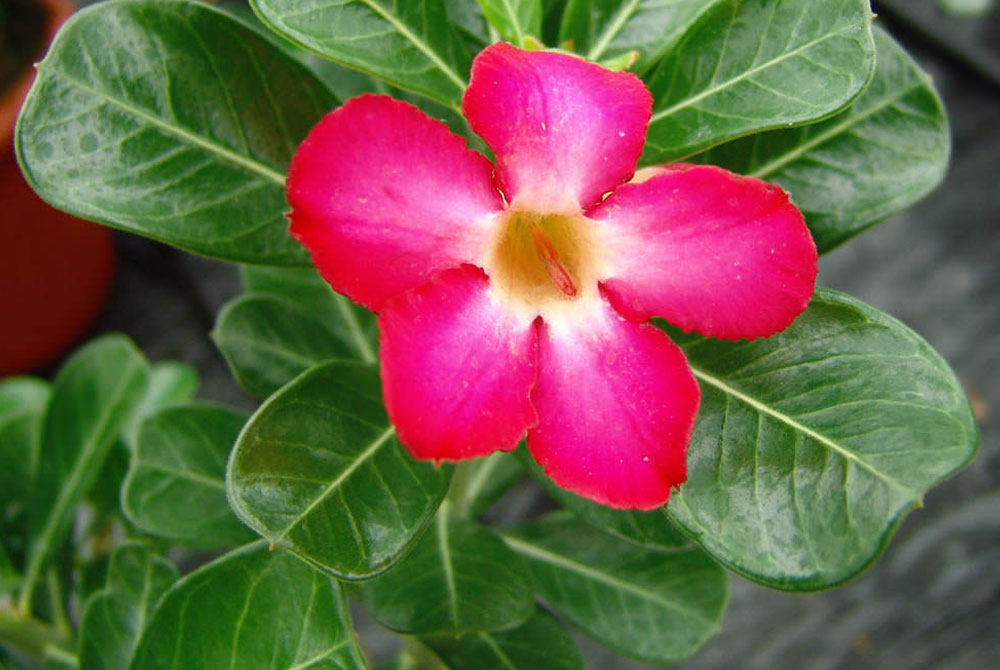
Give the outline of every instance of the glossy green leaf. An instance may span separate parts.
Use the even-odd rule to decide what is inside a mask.
[[[6,422],[25,412],[33,412],[44,408],[48,401],[50,394],[50,385],[40,378],[28,376],[13,376],[0,380],[0,423]]]
[[[186,364],[174,361],[161,361],[150,366],[146,391],[131,414],[123,431],[122,441],[111,449],[98,478],[87,498],[93,505],[98,515],[119,517],[120,493],[129,468],[129,462],[135,449],[136,436],[143,420],[162,408],[189,400],[197,391],[200,380],[196,369]]]
[[[0,544],[0,597],[7,596],[15,592],[20,583],[20,577],[1,541]]]
[[[30,491],[38,461],[39,436],[44,412],[50,397],[50,385],[41,379],[26,376],[10,378],[0,381],[0,508],[14,501],[25,500]]]
[[[378,665],[374,670],[449,670],[430,649],[412,639],[407,639],[397,655],[391,660]]]
[[[553,617],[542,609],[536,609],[535,614],[525,623],[508,631],[482,632],[456,638],[441,637],[429,638],[423,640],[441,659],[450,670],[584,670],[583,658],[568,631]]]
[[[532,614],[534,607],[532,587],[521,561],[492,531],[452,513],[450,502],[442,505],[433,525],[406,556],[385,573],[361,584],[363,599],[374,619],[394,631],[423,635],[447,634],[452,635],[507,629],[525,622]]]
[[[127,670],[137,643],[145,624],[159,599],[178,578],[178,571],[171,562],[155,553],[150,546],[138,543],[129,543],[118,548],[112,556],[108,571],[106,588],[90,598],[82,615],[78,647],[79,664],[87,670]]]
[[[375,314],[331,289],[314,268],[283,268],[244,266],[241,271],[246,292],[278,297],[301,308],[324,321],[328,329],[337,334],[339,340],[350,343],[351,357],[374,364],[378,347],[378,332]]]
[[[233,546],[249,541],[253,536],[234,516],[227,502],[225,488],[225,466],[227,457],[248,417],[241,412],[205,404],[190,404],[166,408],[146,420],[139,431],[131,465],[122,489],[121,506],[128,519],[142,531],[180,543],[205,548]]]
[[[131,449],[133,448],[136,435],[142,422],[160,409],[189,401],[194,397],[200,384],[200,378],[197,370],[189,364],[168,360],[154,363],[150,366],[147,389],[140,403],[132,415],[125,431],[126,441]]]
[[[251,0],[254,8],[263,21],[276,31],[307,48],[343,64],[375,76],[401,88],[419,93],[456,108],[466,86],[471,57],[448,21],[443,0],[413,0],[405,2],[384,0]]]
[[[872,83],[847,111],[820,123],[794,129],[773,131],[725,144],[693,158],[693,162],[714,163],[743,174],[755,176],[781,185],[804,212],[819,250],[829,250],[877,222],[913,204],[941,182],[947,167],[950,141],[947,117],[929,78],[895,41],[881,29],[875,30],[877,64]]]
[[[874,63],[869,0],[724,0],[705,16],[664,59],[647,80],[655,101],[641,163],[651,164],[680,159],[715,144],[758,131],[817,120],[835,113],[859,94],[870,77]]]
[[[419,94],[392,86],[377,78],[345,66],[310,52],[300,51],[300,60],[322,81],[326,84],[339,100],[348,100],[353,97],[369,93],[388,95],[396,99],[405,101],[418,107],[432,118],[442,121],[448,125],[453,132],[464,137],[471,148],[482,153],[489,155],[485,144],[470,128],[458,107],[445,104]],[[475,0],[462,0],[454,6],[470,5],[479,10]],[[478,15],[480,21],[486,25],[480,11]],[[486,45],[482,44],[476,46],[476,52]],[[453,5],[449,3],[448,10],[450,16]]]
[[[693,544],[691,540],[678,531],[662,511],[617,510],[581,497],[570,491],[560,488],[549,478],[526,450],[521,450],[519,454],[521,460],[547,493],[559,503],[588,524],[618,538],[637,544],[646,548],[670,551],[687,548]]]
[[[562,513],[518,529],[505,536],[507,543],[525,559],[540,595],[557,613],[603,644],[624,655],[654,663],[676,662],[689,657],[712,635],[719,630],[727,596],[726,573],[698,548],[690,547],[669,552],[647,550],[603,534]]]
[[[359,355],[355,338],[343,328],[335,329],[328,325],[331,321],[279,298],[268,296],[249,295],[232,300],[220,311],[212,336],[214,341],[225,357],[235,378],[242,388],[253,395],[266,397],[292,379],[320,362],[333,358],[353,358]]]
[[[55,381],[42,429],[38,475],[34,483],[30,519],[32,537],[25,577],[28,587],[21,595],[21,605],[26,608],[33,588],[43,569],[70,529],[76,506],[88,492],[99,474],[108,452],[123,431],[132,412],[145,393],[149,365],[128,338],[118,335],[107,335],[92,341],[73,355],[60,371]]]
[[[529,36],[539,39],[541,35],[541,23],[542,13],[541,0],[478,0],[480,6],[487,21],[495,28],[501,39],[521,47],[525,46],[525,38]]]
[[[78,670],[80,667],[76,656],[70,652],[54,646],[50,646],[45,649],[42,670]]]
[[[338,296],[318,273],[315,267],[297,268],[290,268],[244,265],[239,269],[244,290],[248,293],[268,295],[284,299],[306,310],[320,315],[336,311],[336,300]]]
[[[130,451],[124,442],[128,439],[126,427],[122,432],[121,438],[112,447],[105,458],[99,474],[89,491],[85,499],[93,508],[94,513],[106,520],[111,515],[118,516],[119,500],[121,487],[128,470]]]
[[[231,260],[282,265],[306,263],[303,248],[288,236],[283,182],[290,157],[309,129],[336,104],[332,95],[305,68],[275,45],[233,18],[199,3],[183,0],[127,0],[93,5],[76,14],[63,28],[39,69],[39,76],[26,101],[17,130],[18,151],[28,181],[49,202],[72,213],[153,238],[201,254]]]
[[[466,482],[463,497],[465,512],[468,517],[473,519],[483,514],[517,480],[524,474],[524,469],[518,457],[513,453],[497,451],[487,457],[473,461],[477,465],[471,472]],[[458,467],[465,467],[465,462]]]
[[[76,600],[84,607],[93,595],[107,588],[108,576],[112,554],[117,548],[110,542],[96,542],[92,540],[82,549],[81,554],[86,554],[86,558],[78,556],[72,589]],[[99,539],[104,540],[109,537],[105,535]],[[138,538],[135,542],[142,542]]]
[[[228,465],[227,484],[230,504],[244,522],[276,546],[286,548],[318,566],[344,579],[366,578],[385,569],[403,553],[430,520],[447,489],[451,468],[412,460],[398,443],[382,403],[380,378],[374,366],[348,361],[334,360],[318,365],[291,382],[262,405],[241,433]]]
[[[978,444],[977,428],[960,383],[936,351],[903,324],[857,300],[832,291],[818,291],[807,311],[782,333],[750,342],[725,342],[669,331],[682,346],[702,389],[701,407],[688,454],[688,480],[669,502],[669,513],[717,559],[739,573],[774,587],[797,590],[829,587],[852,577],[874,560],[907,512],[920,504],[925,491],[969,462]]]
[[[363,670],[367,667],[356,642],[345,600],[336,582],[283,551],[268,551],[264,543],[256,543],[226,555],[188,575],[166,593],[150,619],[129,667],[134,670],[217,670],[229,668],[241,670]]]
[[[603,61],[637,50],[639,57],[629,70],[640,74],[644,73],[665,55],[692,25],[719,0],[569,0],[563,14],[560,29],[560,44],[571,39],[575,50],[592,61]]]
[[[446,0],[445,5],[447,17],[463,37],[469,51],[475,53],[491,43],[490,27],[483,13],[482,8],[477,0]]]

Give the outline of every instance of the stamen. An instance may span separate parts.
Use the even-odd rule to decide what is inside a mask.
[[[536,250],[554,284],[566,295],[570,297],[577,297],[578,290],[572,278],[560,261],[557,252],[541,227],[536,223],[532,222],[529,226]]]

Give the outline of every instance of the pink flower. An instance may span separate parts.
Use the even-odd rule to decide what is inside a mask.
[[[308,248],[319,271],[333,288],[379,313],[381,370],[386,407],[401,442],[416,458],[453,461],[514,449],[526,432],[529,450],[557,485],[612,507],[650,509],[662,505],[686,476],[686,451],[699,403],[699,389],[682,351],[647,320],[656,314],[686,330],[725,339],[764,337],[785,328],[806,306],[814,288],[818,255],[802,216],[778,187],[708,166],[679,165],[647,171],[631,182],[651,113],[651,95],[634,74],[612,72],[573,56],[494,44],[476,56],[462,109],[471,127],[497,155],[496,167],[446,128],[411,105],[382,96],[364,95],[329,114],[314,128],[293,159],[287,183],[292,235]]]

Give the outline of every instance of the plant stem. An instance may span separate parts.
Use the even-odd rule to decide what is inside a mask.
[[[64,640],[62,633],[55,627],[23,614],[6,603],[0,602],[0,643],[13,650],[37,660],[42,660],[46,649]]]

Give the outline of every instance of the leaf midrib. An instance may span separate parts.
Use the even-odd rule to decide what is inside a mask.
[[[228,343],[237,343],[272,354],[276,358],[283,359],[290,363],[299,365],[303,370],[308,369],[329,357],[325,356],[311,358],[279,345],[262,337],[256,338],[252,336],[237,332],[219,333]],[[333,358],[337,354],[332,354],[329,358]]]
[[[635,14],[636,9],[641,0],[629,0],[629,2],[621,7],[612,20],[601,34],[598,40],[587,55],[588,60],[595,61],[601,57],[610,43],[618,34],[631,17]]]
[[[649,122],[650,126],[654,123],[679,110],[692,105],[762,71],[775,66],[786,60],[812,48],[821,43],[832,38],[851,31],[853,26],[848,25],[836,31],[828,33],[818,38],[805,43],[790,51],[784,52],[777,57],[764,62],[745,71],[740,74],[717,85],[711,86],[694,95],[652,115]]]
[[[93,453],[101,443],[95,438],[104,434],[136,372],[142,367],[130,361],[118,384],[110,402],[106,403],[104,411],[99,418],[94,430],[81,449],[69,477],[61,487],[60,492],[47,517],[36,546],[39,550],[32,553],[22,582],[30,587],[22,591],[19,605],[23,611],[29,611],[32,590],[45,559],[53,537],[68,506],[76,495],[75,489],[79,486],[85,468],[81,465],[93,458]]]
[[[385,20],[392,25],[419,50],[427,56],[429,60],[439,68],[451,81],[457,85],[460,91],[464,91],[466,87],[466,81],[461,77],[430,48],[428,44],[411,31],[404,23],[373,0],[359,0],[364,4],[377,13]]]
[[[884,99],[877,104],[861,113],[854,115],[849,115],[841,122],[833,125],[783,155],[771,160],[747,174],[759,178],[766,177],[805,155],[810,151],[847,130],[863,122],[923,86],[923,81]]]
[[[493,637],[488,632],[479,632],[478,636],[489,648],[500,662],[507,668],[511,670],[519,670],[514,663],[502,649]]]
[[[329,659],[335,653],[349,644],[349,640],[343,640],[312,657],[287,668],[287,670],[305,670],[311,666],[322,660]]]
[[[284,188],[285,175],[267,165],[236,152],[178,125],[173,125],[145,110],[128,102],[97,89],[69,76],[64,71],[58,70],[52,74],[64,79],[72,85],[114,105],[142,120],[182,140],[199,147],[239,167],[265,178]]]
[[[542,548],[503,533],[502,538],[514,551],[548,563],[577,573],[592,580],[597,581],[616,589],[627,592],[642,599],[665,607],[708,626],[713,630],[718,630],[719,623],[712,621],[700,613],[659,597],[653,592],[628,582],[619,579],[614,576]]]
[[[840,456],[867,471],[893,488],[905,493],[912,498],[919,498],[919,491],[903,484],[887,474],[880,471],[849,449],[830,438],[810,428],[788,415],[730,386],[720,379],[693,365],[689,365],[696,378],[718,389],[729,396],[737,399],[750,406],[761,413],[766,414],[797,431],[815,440]]]
[[[303,511],[293,519],[291,523],[277,535],[273,538],[273,543],[278,543],[283,539],[320,504],[343,484],[346,479],[366,461],[372,457],[395,433],[395,428],[391,425],[374,440],[355,458],[353,462],[340,473]]]
[[[514,29],[517,42],[517,46],[523,46],[525,35],[519,19],[512,5],[510,0],[500,0],[509,18],[510,22]]]
[[[338,293],[334,292],[333,294],[337,308],[346,324],[349,332],[355,343],[356,348],[361,358],[364,363],[371,364],[376,362],[376,356],[362,330],[356,314],[351,310],[346,297]]]
[[[457,629],[460,623],[458,613],[457,589],[448,538],[448,526],[449,506],[446,501],[441,507],[436,518],[438,547],[441,554],[442,564],[449,601],[449,613],[453,624]]]
[[[223,478],[215,479],[208,475],[193,471],[184,471],[164,465],[149,461],[143,461],[141,458],[137,460],[136,468],[150,470],[173,476],[178,479],[185,480],[208,487],[225,491],[225,484]]]
[[[464,91],[467,84],[465,80],[432,49],[424,40],[417,35],[402,21],[391,12],[373,0],[353,0],[367,7],[390,25],[416,48],[427,57],[430,62],[436,67],[451,81],[458,86],[459,91]],[[287,15],[279,16],[282,23],[286,26],[286,30],[293,33],[299,32],[286,23]],[[321,5],[314,7],[309,11],[322,10],[342,3],[337,3],[329,5]]]

